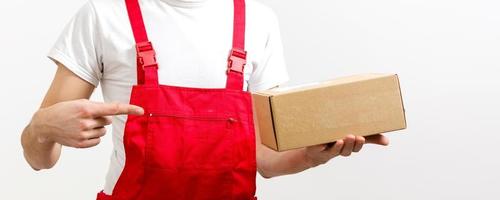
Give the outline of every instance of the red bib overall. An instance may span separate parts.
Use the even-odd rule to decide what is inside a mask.
[[[125,165],[111,196],[99,193],[97,199],[104,200],[254,200],[256,168],[255,141],[251,95],[243,89],[243,69],[246,62],[246,53],[244,49],[245,23],[245,0],[234,0],[234,18],[233,47],[229,54],[227,71],[223,72],[227,74],[226,88],[214,89],[193,88],[159,85],[155,52],[152,45],[148,40],[138,0],[125,0],[136,44],[138,84],[133,86],[131,94],[130,104],[141,106],[145,109],[145,115],[141,116],[128,115],[124,135],[124,145],[126,157]]]

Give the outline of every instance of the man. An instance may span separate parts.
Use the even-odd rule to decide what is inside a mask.
[[[229,187],[248,188],[229,194],[236,199],[252,199],[255,192],[255,169],[265,178],[296,173],[320,165],[339,155],[346,156],[359,151],[365,143],[388,145],[388,139],[381,135],[363,137],[350,135],[331,144],[320,145],[278,153],[261,145],[256,121],[244,118],[252,114],[251,104],[247,104],[248,93],[276,87],[288,80],[283,54],[277,19],[271,10],[252,0],[188,0],[97,0],[86,3],[67,26],[48,55],[58,66],[57,72],[40,108],[22,133],[22,143],[26,160],[35,170],[48,169],[56,164],[60,156],[62,146],[81,148],[88,148],[98,145],[101,137],[105,135],[105,126],[112,124],[114,148],[104,189],[97,199],[219,199],[228,195],[220,191],[201,189],[220,186],[223,191],[231,191]],[[94,89],[100,82],[105,103],[87,101]],[[227,120],[236,135],[227,136],[221,122]],[[233,98],[235,102],[224,102],[225,109],[220,102]],[[232,49],[228,64],[228,49]]]

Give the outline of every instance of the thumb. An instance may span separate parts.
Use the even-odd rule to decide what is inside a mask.
[[[122,103],[94,103],[92,106],[91,111],[94,117],[98,117],[114,115],[143,115],[144,113],[144,109],[138,106]]]
[[[368,136],[365,137],[366,141],[366,143],[376,144],[386,146],[390,143],[389,142],[388,138],[383,135],[379,134],[374,135]]]

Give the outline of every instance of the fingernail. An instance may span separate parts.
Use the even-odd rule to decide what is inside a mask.
[[[144,109],[140,107],[136,107],[135,110],[138,115],[143,115],[144,113]]]

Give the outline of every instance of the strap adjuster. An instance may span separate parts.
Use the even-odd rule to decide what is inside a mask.
[[[227,73],[231,72],[231,71],[243,74],[244,67],[246,64],[246,59],[247,53],[245,50],[234,48],[232,48],[229,55],[228,60],[228,66]]]
[[[147,41],[148,42],[141,42],[136,44],[137,59],[137,63],[141,65],[143,69],[147,67],[156,67],[157,69],[158,65],[156,59],[156,54],[151,42]]]

